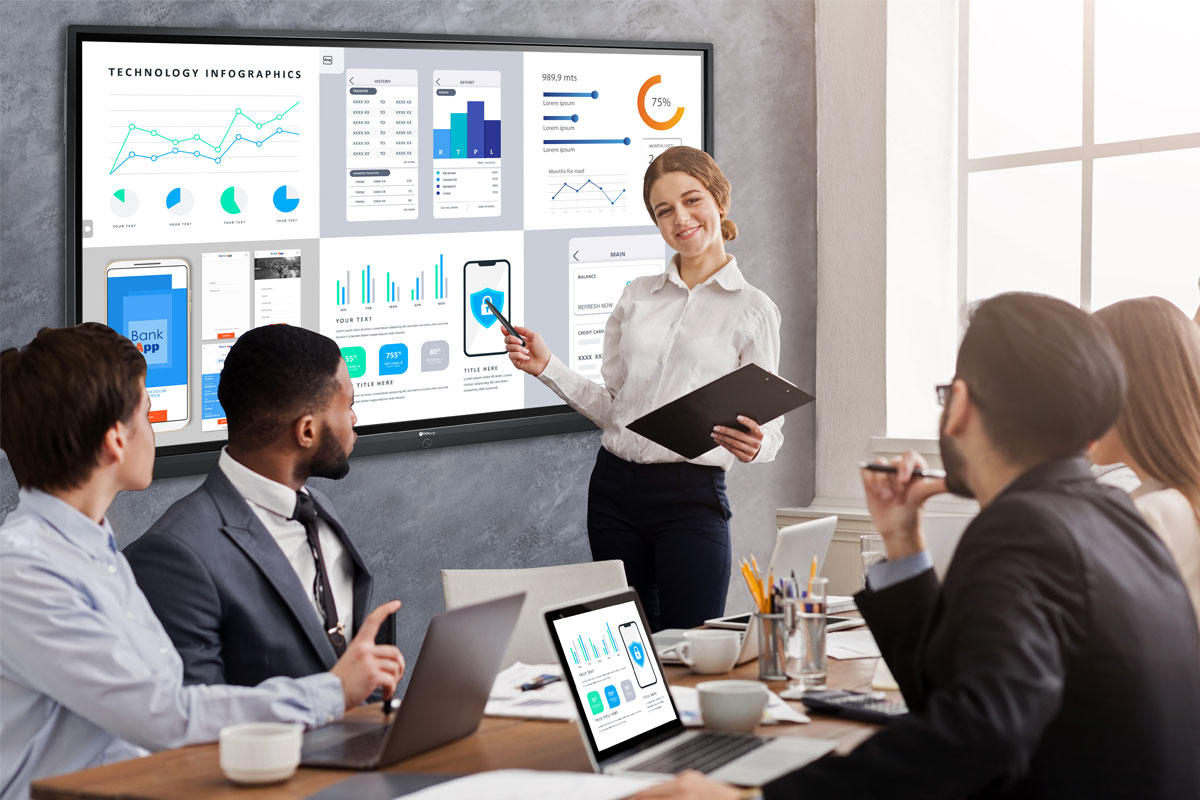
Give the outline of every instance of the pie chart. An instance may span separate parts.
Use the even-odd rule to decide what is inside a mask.
[[[139,205],[137,196],[132,191],[125,189],[120,189],[113,193],[110,203],[110,207],[114,214],[120,217],[128,217],[133,215],[137,210]]]
[[[227,213],[233,215],[241,214],[243,208],[247,205],[247,197],[245,191],[239,187],[234,186],[230,186],[223,191],[220,200],[222,209]]]
[[[165,203],[168,210],[175,215],[182,216],[190,213],[194,205],[194,197],[189,191],[180,187],[176,187],[170,191],[167,195]]]
[[[275,191],[273,195],[273,204],[281,213],[290,213],[296,210],[300,201],[298,192],[295,187],[288,185],[281,185]]]

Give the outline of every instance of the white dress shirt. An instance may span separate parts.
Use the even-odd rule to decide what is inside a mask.
[[[19,504],[0,527],[0,618],[3,624],[3,646],[0,650],[0,800],[26,798],[33,780],[146,754],[146,749],[156,750],[216,740],[221,727],[237,723],[272,721],[299,722],[311,727],[342,717],[345,700],[340,679],[328,672],[295,679],[277,676],[254,687],[183,685],[183,663],[138,586],[106,520],[101,526],[60,499],[36,490],[21,490]]]
[[[221,470],[252,510],[276,542],[295,571],[320,620],[322,612],[313,593],[316,566],[303,524],[291,519],[296,507],[296,492],[287,486],[260,475],[237,461],[223,447],[218,463]],[[353,561],[329,524],[319,516],[318,531],[323,556],[339,619],[345,627],[345,637],[348,642],[353,637]]]
[[[603,429],[602,444],[610,453],[634,463],[684,462],[683,457],[625,428],[628,423],[750,362],[774,373],[778,371],[780,340],[780,312],[767,295],[746,282],[734,258],[707,280],[690,290],[678,274],[678,253],[663,274],[637,278],[627,286],[606,324],[603,349],[602,386],[574,372],[553,355],[539,378],[569,404]],[[782,444],[782,416],[762,426],[764,438],[754,462],[772,461]],[[736,460],[732,453],[720,446],[690,462],[729,470]]]
[[[1200,622],[1200,523],[1193,508],[1184,494],[1153,478],[1147,478],[1139,487],[1130,493],[1134,503],[1149,525],[1166,545],[1175,560],[1191,599],[1197,617]]]

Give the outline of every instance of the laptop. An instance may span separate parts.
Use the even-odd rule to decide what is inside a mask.
[[[477,728],[525,598],[524,592],[481,603],[460,607],[432,617],[401,705],[388,721],[373,722],[357,720],[334,723],[304,734],[301,766],[377,769],[465,736]]]
[[[835,749],[835,741],[798,737],[766,737],[748,734],[686,730],[680,718],[654,650],[646,638],[647,623],[635,590],[628,588],[545,609],[543,615],[578,712],[578,726],[594,771],[606,774],[640,774],[660,776],[694,768],[724,782],[758,787]]]
[[[765,575],[773,575],[777,578],[788,577],[794,572],[799,582],[806,584],[814,556],[818,561],[817,575],[822,574],[825,559],[837,526],[838,519],[835,515],[783,527],[778,531],[776,544]],[[750,613],[747,612],[706,620],[707,626],[740,629],[750,624]],[[835,622],[831,622],[829,631],[864,624],[861,620],[853,618],[840,618]]]

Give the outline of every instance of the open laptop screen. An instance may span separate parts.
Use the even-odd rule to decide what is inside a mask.
[[[564,666],[574,698],[597,761],[606,760],[651,739],[682,726],[648,635],[644,616],[632,589],[578,602],[570,606],[546,611],[546,618],[559,657]]]

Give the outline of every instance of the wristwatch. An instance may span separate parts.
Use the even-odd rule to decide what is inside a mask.
[[[763,800],[762,788],[757,787],[741,789],[739,796],[740,800]]]

